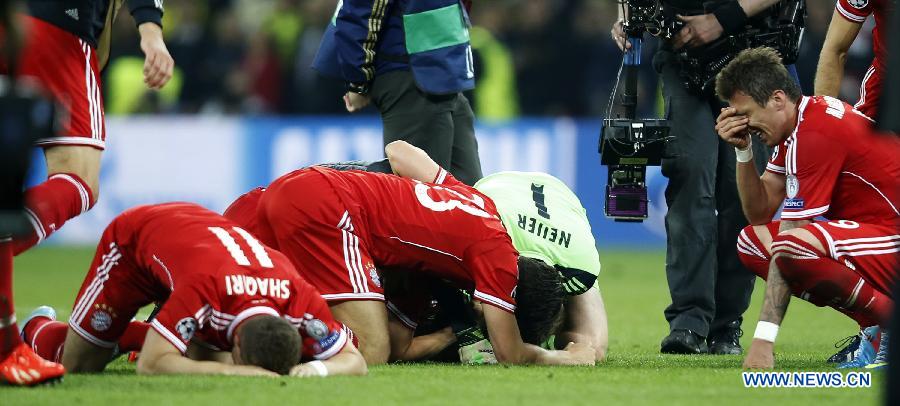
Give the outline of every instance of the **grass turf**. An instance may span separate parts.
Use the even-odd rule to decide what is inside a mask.
[[[369,377],[314,379],[218,377],[136,377],[133,366],[119,359],[100,375],[68,375],[60,386],[33,388],[0,388],[0,405],[69,404],[206,404],[265,404],[310,403],[315,405],[356,403],[365,404],[659,404],[673,405],[720,404],[839,404],[869,405],[879,403],[885,379],[874,373],[872,388],[840,389],[744,388],[741,378],[741,356],[675,356],[658,354],[659,342],[668,330],[661,311],[669,302],[661,251],[603,251],[600,281],[610,323],[610,349],[608,362],[596,367],[518,367],[488,366],[472,367],[440,364],[392,365],[371,368]],[[49,247],[34,250],[16,259],[15,290],[20,321],[34,307],[47,303],[57,308],[61,318],[67,317],[94,250],[90,249]],[[855,331],[855,324],[832,310],[818,308],[794,299],[779,337],[776,360],[778,369],[794,371],[832,371],[822,360],[834,352],[834,341]],[[744,325],[749,334],[741,341],[747,346],[756,322],[764,286],[758,282]]]

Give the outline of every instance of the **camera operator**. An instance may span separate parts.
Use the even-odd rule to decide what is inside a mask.
[[[747,19],[776,4],[779,0],[726,0],[712,4],[697,0],[662,0],[663,7],[669,9],[684,26],[669,40],[664,40],[653,59],[653,66],[660,76],[665,104],[666,119],[670,120],[672,140],[667,147],[667,157],[662,160],[662,172],[669,180],[665,195],[669,210],[666,216],[667,244],[666,274],[672,301],[664,313],[670,325],[670,333],[661,342],[661,352],[691,354],[703,353],[724,354],[742,354],[740,343],[742,315],[749,304],[755,278],[739,261],[734,244],[740,231],[748,223],[742,212],[735,182],[735,162],[734,149],[719,139],[715,131],[715,119],[722,105],[711,91],[700,94],[688,89],[680,76],[678,51],[687,48],[699,49],[723,36],[743,32]],[[623,50],[631,47],[624,30],[624,14],[626,6],[622,6],[611,31],[612,37]],[[757,167],[763,167],[766,152],[760,144],[755,155],[759,161]]]

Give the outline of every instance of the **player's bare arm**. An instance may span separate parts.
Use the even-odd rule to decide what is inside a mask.
[[[209,375],[213,374],[259,376],[279,376],[274,372],[254,366],[228,364],[212,361],[200,361],[191,359],[182,355],[175,346],[170,343],[154,330],[150,329],[144,342],[140,357],[137,364],[137,373],[144,375],[179,374],[198,374]]]
[[[321,361],[314,361],[300,364],[292,368],[289,375],[300,377],[311,377],[341,375],[350,375],[359,376],[366,375],[368,371],[365,360],[362,355],[352,343],[348,342],[344,348],[337,354],[327,360]]]
[[[832,17],[820,55],[815,77],[815,83],[814,94],[838,97],[848,51],[860,31],[862,24],[850,21],[840,15],[839,11],[835,10]]]
[[[395,174],[399,176],[417,180],[424,182],[433,182],[440,169],[439,165],[430,158],[425,151],[402,140],[398,140],[390,143],[385,148],[385,153]]]
[[[414,336],[414,331],[402,323],[392,314],[390,314],[389,323],[389,329],[391,349],[390,361],[413,361],[427,359],[441,352],[456,341],[456,337],[451,328],[447,327],[430,334],[418,336]]]
[[[574,365],[593,365],[595,357],[593,348],[583,343],[571,343],[563,350],[545,350],[535,345],[527,344],[522,341],[519,329],[514,315],[510,313],[493,306],[484,306],[483,311],[491,342],[498,362],[506,364]]]
[[[148,22],[141,24],[138,28],[141,39],[141,48],[145,55],[145,62],[143,70],[144,76],[144,81],[148,88],[159,90],[172,78],[174,66],[174,61],[169,52],[165,44],[161,27],[154,23]]]
[[[764,299],[760,314],[759,321],[780,325],[784,319],[792,293],[789,286],[782,276],[778,266],[773,259],[770,264]],[[758,369],[770,369],[774,367],[774,343],[763,339],[754,338],[749,349],[743,364],[743,368]],[[796,228],[800,228],[812,222],[806,220],[798,221],[781,221],[778,232],[782,233]]]
[[[738,190],[744,213],[750,224],[757,225],[766,224],[771,221],[786,196],[784,176],[765,171],[760,177],[754,162],[751,158],[748,162],[737,162],[736,177]],[[740,150],[749,150],[751,145],[749,118],[733,107],[723,108],[717,119],[716,129],[721,139]]]
[[[603,300],[599,289],[593,288],[581,294],[568,299],[565,306],[566,312],[566,319],[563,330],[557,334],[557,343],[567,343],[571,342],[587,344],[593,348],[596,361],[601,362],[605,360],[608,347],[608,330],[607,317]]]

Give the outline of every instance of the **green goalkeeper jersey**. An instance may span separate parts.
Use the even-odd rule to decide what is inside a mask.
[[[577,196],[560,180],[548,174],[535,172],[509,172],[492,174],[475,183],[475,187],[493,200],[515,247],[521,255],[542,260],[555,267],[563,278],[563,284],[569,296],[582,294],[595,285],[601,267],[597,250],[585,210]]]

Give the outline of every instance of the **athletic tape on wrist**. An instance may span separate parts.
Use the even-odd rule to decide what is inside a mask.
[[[754,338],[774,343],[776,339],[778,333],[779,325],[770,322],[764,321],[759,321],[756,329],[754,334]]]
[[[735,151],[736,157],[737,162],[743,163],[750,162],[753,158],[752,143],[748,143],[748,146],[744,150],[735,147]]]
[[[328,370],[326,365],[322,361],[314,360],[316,361],[311,361],[306,364],[312,367],[316,372],[317,376],[323,377],[328,376]]]

